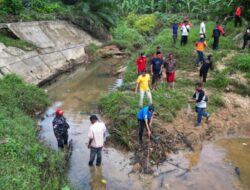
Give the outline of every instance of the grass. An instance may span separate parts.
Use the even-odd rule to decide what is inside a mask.
[[[32,118],[36,112],[44,109],[50,104],[47,96],[42,89],[39,89],[34,86],[25,84],[21,79],[14,75],[8,75],[1,79],[0,80],[0,141],[5,139],[6,143],[0,145],[0,179],[1,189],[60,189],[66,182],[64,174],[65,170],[65,163],[63,154],[55,152],[44,145],[38,138],[38,132],[35,121]]]
[[[32,44],[25,41],[19,39],[15,39],[7,36],[8,35],[0,34],[0,42],[1,42],[6,46],[17,47],[24,50],[30,50],[35,49],[36,46]]]

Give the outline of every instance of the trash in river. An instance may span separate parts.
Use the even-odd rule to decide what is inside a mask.
[[[106,184],[108,182],[104,179],[103,179],[100,181],[104,184]]]

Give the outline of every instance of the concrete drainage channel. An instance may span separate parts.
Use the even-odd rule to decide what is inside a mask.
[[[95,43],[97,45],[101,45],[101,42],[93,38],[88,34],[75,26],[63,21],[51,21],[47,22],[43,21],[44,22],[26,22],[2,24],[0,26],[0,31],[4,32],[8,31],[8,34],[12,36],[28,42],[34,45],[36,48],[29,51],[25,51],[19,48],[13,47],[6,47],[4,44],[0,43],[0,73],[3,75],[11,73],[14,73],[22,77],[27,83],[38,84],[53,77],[59,73],[63,72],[76,65],[83,64],[88,62],[88,57],[85,52],[85,47],[91,43]]]

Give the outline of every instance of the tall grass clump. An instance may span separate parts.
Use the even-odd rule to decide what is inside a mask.
[[[41,111],[49,105],[49,101],[47,96],[42,89],[40,89],[32,85],[27,85],[18,77],[14,75],[9,75],[0,80],[0,141],[4,143],[0,143],[0,179],[1,189],[60,189],[66,182],[64,174],[65,170],[65,163],[63,155],[60,153],[56,153],[44,145],[38,138],[38,130],[35,121],[32,119],[38,111]]]

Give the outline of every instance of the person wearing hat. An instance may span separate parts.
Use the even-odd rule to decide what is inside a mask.
[[[138,56],[136,60],[137,70],[137,74],[139,75],[143,74],[141,73],[146,70],[146,57],[144,53],[143,52],[139,55],[141,56]]]
[[[137,113],[137,117],[139,125],[139,141],[141,145],[143,141],[142,140],[144,129],[146,127],[148,133],[148,137],[150,138],[152,133],[151,128],[152,122],[153,120],[154,106],[152,105],[148,106],[146,106],[140,109],[141,110]]]
[[[203,53],[205,48],[207,47],[207,44],[204,38],[204,37],[203,33],[201,36],[200,34],[200,39],[196,42],[195,47],[196,45],[196,51],[198,56],[195,63],[197,67],[199,64],[199,63],[204,61],[204,53]]]
[[[91,125],[88,134],[89,141],[88,143],[88,147],[90,150],[90,155],[89,166],[93,166],[93,163],[95,159],[96,156],[96,166],[100,166],[101,164],[102,158],[102,154],[101,154],[105,139],[106,127],[104,123],[99,121],[96,115],[91,115],[90,118]]]
[[[200,69],[200,81],[204,83],[206,82],[207,74],[209,69],[213,70],[212,55],[210,55],[212,54],[208,55],[208,57],[204,60],[202,65]]]
[[[66,147],[68,144],[68,133],[69,125],[66,120],[66,118],[62,115],[64,114],[63,110],[59,109],[57,109],[55,113],[56,116],[55,117],[53,120],[52,125],[53,123],[53,130],[58,143],[58,148],[63,149],[65,145]]]

